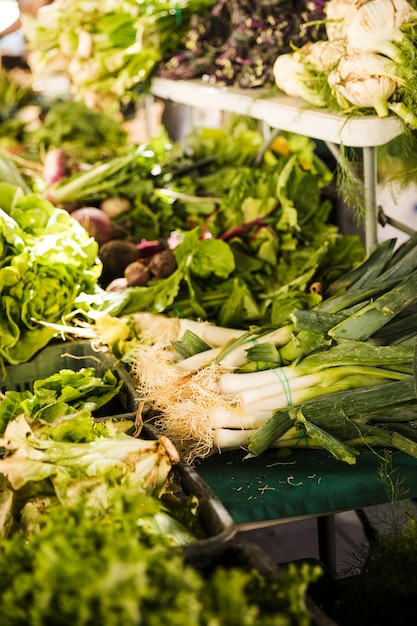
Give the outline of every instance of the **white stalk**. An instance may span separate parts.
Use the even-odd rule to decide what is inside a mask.
[[[147,312],[138,312],[130,315],[129,317],[134,323],[136,331],[144,338],[154,343],[167,343],[181,339],[184,333],[188,330],[192,332],[212,347],[221,346],[230,341],[239,337],[247,331],[219,326],[204,321],[200,321],[184,318],[178,318],[165,316],[161,314],[155,314]]]
[[[223,404],[219,402],[218,404],[215,404],[208,408],[208,415],[212,429],[225,428],[242,429],[246,430],[260,427],[264,422],[272,416],[272,411],[267,411],[261,410],[248,412],[241,408]]]
[[[240,430],[224,428],[217,428],[213,433],[213,442],[214,450],[219,453],[227,451],[234,450],[241,448],[245,449],[248,447],[250,438],[256,431],[256,429]],[[295,427],[291,427],[287,432],[272,443],[270,447],[277,448],[304,446],[306,445],[305,439]],[[316,447],[312,439],[309,439],[308,447]]]
[[[289,405],[292,404],[293,393],[300,390],[307,389],[315,385],[323,384],[329,377],[328,372],[322,373],[321,372],[297,377],[289,383],[289,379],[281,378],[276,378],[275,383],[241,391],[239,396],[242,406],[245,410],[251,410],[254,404],[259,405],[262,401],[272,399],[276,401],[280,398]]]
[[[247,448],[251,435],[255,433],[255,430],[240,430],[223,428],[219,428],[213,431],[213,447],[219,452],[243,448]]]
[[[234,373],[225,373],[219,377],[219,388],[222,393],[229,394],[239,393],[245,390],[256,389],[268,385],[278,385],[280,381],[287,381],[299,376],[296,369],[291,366],[274,368],[261,371],[242,374]]]
[[[191,372],[205,367],[215,360],[217,364],[226,368],[235,369],[241,367],[247,363],[247,351],[252,347],[259,344],[271,343],[276,346],[282,346],[287,344],[291,337],[290,327],[281,327],[264,335],[259,335],[233,347],[226,343],[221,347],[217,347],[203,352],[178,362],[176,366],[180,372]]]
[[[218,347],[195,354],[192,356],[185,359],[180,360],[175,365],[176,370],[181,374],[190,373],[197,371],[206,367],[210,364],[218,357],[221,352],[222,348]]]
[[[229,342],[242,336],[247,331],[243,330],[230,328],[215,325],[206,322],[180,318],[179,321],[179,337],[181,338],[185,331],[188,330],[192,332],[212,347],[217,347],[222,346]]]

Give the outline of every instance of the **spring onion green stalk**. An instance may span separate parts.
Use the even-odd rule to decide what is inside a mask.
[[[296,421],[300,428],[304,429],[307,436],[312,437],[317,444],[330,452],[337,459],[352,465],[356,463],[356,458],[359,452],[319,427],[305,419],[301,411],[298,411]]]
[[[355,339],[360,341],[368,339],[372,334],[384,326],[385,324],[417,299],[417,271],[404,279],[395,287],[384,294],[329,330],[329,335],[337,339]]]
[[[373,246],[362,263],[354,267],[332,283],[328,290],[329,297],[339,292],[344,291],[352,287],[356,290],[367,286],[384,271],[387,264],[391,260],[396,242],[395,238],[390,238],[377,243]]]

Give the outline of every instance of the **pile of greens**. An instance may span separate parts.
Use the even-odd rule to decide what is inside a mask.
[[[28,416],[32,425],[42,425],[43,432],[48,432],[48,436],[58,440],[86,441],[90,439],[93,416],[102,407],[108,408],[109,402],[116,397],[122,388],[123,382],[112,369],[106,369],[100,377],[94,367],[83,367],[76,371],[67,368],[62,369],[48,377],[35,380],[33,384],[33,390],[24,390],[6,389],[1,399],[0,406],[0,434],[3,434],[8,423],[22,413]],[[73,416],[68,423],[62,424],[60,420],[63,416]],[[45,430],[48,423],[49,429]]]
[[[57,209],[49,202],[33,194],[25,195],[21,189],[6,183],[0,183],[0,248],[1,252],[0,281],[0,364],[15,364],[27,361],[54,337],[54,331],[38,322],[56,322],[73,311],[75,301],[81,292],[94,292],[101,272],[101,264],[97,259],[98,245],[79,224],[72,219],[66,211]]]
[[[76,624],[80,626],[107,625],[138,626],[142,624],[157,626],[163,623],[185,626],[208,626],[219,623],[225,626],[255,625],[274,626],[307,626],[313,622],[306,604],[306,587],[320,575],[319,568],[306,564],[301,567],[291,564],[274,576],[263,576],[254,569],[247,569],[240,565],[229,567],[218,566],[206,576],[184,563],[183,553],[168,547],[161,536],[157,542],[146,540],[138,528],[136,514],[140,503],[126,490],[113,490],[112,513],[100,514],[82,500],[71,508],[56,506],[46,515],[41,515],[36,528],[28,537],[21,533],[14,534],[12,538],[0,540],[0,575],[2,582],[0,594],[3,622],[9,626],[36,626]],[[141,509],[150,505],[146,500]]]
[[[315,152],[315,145],[308,138],[286,133],[279,134],[265,150],[263,137],[259,132],[235,120],[219,129],[199,129],[188,137],[189,158],[184,152],[182,161],[174,168],[167,142],[160,138],[160,143],[141,147],[141,159],[150,154],[153,167],[147,176],[138,174],[143,165],[129,161],[130,179],[126,181],[122,165],[107,177],[102,168],[91,186],[92,172],[59,182],[51,191],[60,202],[79,200],[85,193],[90,202],[111,187],[111,194],[129,195],[142,189],[132,209],[117,219],[117,225],[135,241],[158,241],[175,254],[176,269],[170,276],[116,293],[96,295],[94,303],[101,311],[117,315],[141,310],[183,317],[198,317],[223,326],[244,327],[252,323],[282,323],[294,307],[309,308],[320,300],[327,284],[363,258],[364,250],[358,236],[341,235],[336,225],[331,222],[332,203],[324,193],[332,178],[331,172]],[[166,153],[159,165],[154,166],[154,160],[161,152],[161,145]]]

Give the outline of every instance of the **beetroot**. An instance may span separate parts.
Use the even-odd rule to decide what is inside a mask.
[[[102,284],[106,285],[115,279],[123,276],[125,268],[131,263],[137,260],[140,254],[136,244],[130,241],[119,239],[113,239],[100,246],[99,253],[99,257],[103,265],[103,269],[101,279]]]
[[[135,261],[127,266],[124,272],[124,276],[127,280],[128,286],[141,286],[145,285],[148,281],[150,277],[150,272],[148,266],[140,261]]]
[[[160,279],[165,278],[169,276],[175,271],[176,267],[176,260],[174,254],[169,250],[165,250],[154,254],[150,260],[148,265],[150,273],[154,276],[154,278]]]

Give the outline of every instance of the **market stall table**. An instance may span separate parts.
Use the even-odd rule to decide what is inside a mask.
[[[394,492],[396,499],[417,498],[417,459],[396,451],[384,453],[361,450],[355,465],[348,465],[335,459],[326,450],[293,450],[290,455],[283,457],[273,448],[258,457],[244,460],[245,455],[243,451],[226,452],[208,457],[197,465],[197,471],[212,489],[235,521],[238,530],[249,530],[275,524],[310,518],[317,518],[320,559],[335,572],[335,548],[334,515],[338,513],[391,502],[393,495],[387,487],[391,481],[398,485],[398,494]]]

